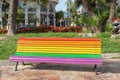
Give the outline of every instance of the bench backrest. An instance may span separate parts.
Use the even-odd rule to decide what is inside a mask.
[[[101,59],[101,40],[97,38],[20,38],[18,41],[17,50],[15,54],[13,55],[18,56],[29,56],[42,57],[46,57],[63,58],[86,58],[86,60],[89,59]]]
[[[100,39],[90,38],[20,38],[18,41],[17,52],[32,52],[47,53],[70,53],[75,54],[73,53],[78,54],[101,54],[101,43]]]

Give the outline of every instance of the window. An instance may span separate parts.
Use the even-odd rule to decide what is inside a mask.
[[[42,13],[43,12],[47,12],[47,7],[42,5],[41,8]]]

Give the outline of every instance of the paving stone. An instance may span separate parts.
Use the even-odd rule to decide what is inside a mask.
[[[103,63],[103,65],[98,66],[99,75],[95,75],[95,72],[93,70],[93,66],[83,65],[63,65],[59,64],[55,65],[51,64],[38,64],[35,66],[34,67],[30,65],[24,65],[26,66],[20,65],[18,67],[18,71],[14,71],[15,67],[15,64],[6,65],[6,63],[4,66],[4,64],[0,66],[0,75],[1,79],[0,80],[119,80],[120,78],[120,59],[107,59],[107,60],[105,59]],[[4,60],[3,62],[5,62]]]

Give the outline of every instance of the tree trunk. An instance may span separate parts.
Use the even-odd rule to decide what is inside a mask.
[[[83,6],[87,9],[88,13],[90,13],[91,16],[95,16],[94,12],[91,10],[91,6],[88,4],[86,0],[82,0]]]
[[[111,22],[112,22],[112,19],[115,18],[116,12],[116,0],[111,0],[110,12],[108,21]]]
[[[18,0],[10,0],[10,5],[9,10],[10,8],[9,12],[8,19],[7,27],[8,25],[8,30],[7,34],[8,36],[12,36],[15,35],[16,31],[16,24],[17,10],[18,4]]]
[[[98,25],[97,28],[98,26],[98,31],[101,32],[105,32],[105,22],[104,22],[101,20],[98,21]]]

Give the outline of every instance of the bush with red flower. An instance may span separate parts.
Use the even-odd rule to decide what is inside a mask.
[[[39,26],[35,27],[32,28],[30,27],[17,28],[16,31],[18,33],[29,33],[34,32],[32,33],[46,32],[81,32],[82,30],[83,29],[79,26],[64,26],[66,27],[62,26],[60,27],[50,26]],[[0,30],[0,34],[3,33],[7,33],[7,30]]]

